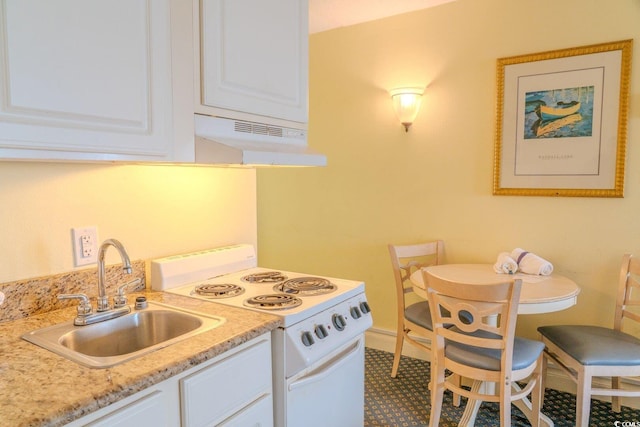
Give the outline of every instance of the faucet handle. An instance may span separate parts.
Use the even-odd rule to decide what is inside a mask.
[[[140,278],[136,278],[119,286],[117,290],[117,295],[113,299],[114,304],[114,308],[125,306],[127,303],[127,299],[125,295],[125,290],[131,287],[139,285],[142,281]]]
[[[92,309],[89,298],[84,294],[61,294],[57,296],[59,300],[72,299],[79,299],[80,301],[77,307],[77,312],[78,316],[85,316],[91,313]]]

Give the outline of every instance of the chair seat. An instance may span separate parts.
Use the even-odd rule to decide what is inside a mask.
[[[427,301],[423,301],[412,304],[405,309],[405,318],[414,323],[422,327],[432,331],[433,327],[429,306]]]
[[[456,342],[447,342],[445,349],[446,357],[456,362],[476,368],[494,371],[500,371],[501,367],[501,351],[496,349],[491,349],[481,348]],[[519,337],[514,337],[514,343],[512,365],[513,370],[523,369],[534,364],[544,349],[544,345],[542,342]],[[487,337],[487,333],[477,334],[470,334]]]
[[[541,335],[559,347],[576,360],[583,365],[622,366],[629,366],[640,365],[640,339],[620,331],[603,327],[583,325],[554,325],[537,328]]]
[[[411,305],[405,309],[405,318],[410,321],[418,325],[431,331],[433,331],[433,327],[430,309],[427,301],[423,301]],[[449,312],[446,310],[442,310],[444,315],[449,315]],[[452,325],[447,324],[446,327],[450,327]]]

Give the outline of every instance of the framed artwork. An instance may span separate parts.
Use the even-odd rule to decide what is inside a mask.
[[[603,197],[623,197],[626,137],[632,49],[633,39],[615,42],[497,59],[497,120],[494,162],[493,195]]]

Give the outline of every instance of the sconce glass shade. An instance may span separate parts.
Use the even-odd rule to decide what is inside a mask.
[[[394,111],[407,132],[409,128],[417,116],[421,103],[422,96],[425,88],[409,87],[407,88],[399,88],[391,90],[390,93],[392,99]]]

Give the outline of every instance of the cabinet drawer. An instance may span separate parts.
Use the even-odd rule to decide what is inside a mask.
[[[267,338],[242,351],[226,358],[185,378],[180,381],[180,394],[183,425],[189,427],[209,426],[225,420],[260,398],[271,395],[271,348],[270,343]]]
[[[136,426],[143,427],[147,426],[152,427],[165,426],[169,427],[171,422],[167,412],[171,406],[171,402],[167,400],[167,394],[157,390],[146,396],[132,403],[114,411],[96,420],[85,425],[88,427],[121,427]]]
[[[217,425],[217,427],[243,427],[247,426],[258,427],[273,427],[273,397],[270,395],[265,395],[253,403],[248,407],[243,409],[240,413],[235,414]]]

